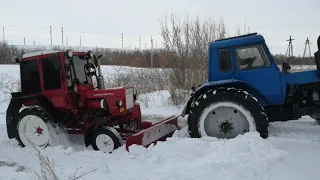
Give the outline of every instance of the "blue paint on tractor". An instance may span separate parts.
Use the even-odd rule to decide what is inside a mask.
[[[283,72],[276,64],[268,48],[262,35],[255,33],[216,41],[210,43],[209,47],[208,68],[208,81],[197,89],[193,96],[198,96],[204,91],[221,86],[227,86],[240,87],[252,94],[265,106],[270,105],[280,105],[284,104],[287,96],[287,87],[290,85],[299,85],[320,82],[320,79],[317,75],[317,70],[310,70],[299,72]]]
[[[308,71],[292,72],[288,73],[284,73],[286,76],[286,81],[288,85],[305,84],[313,83],[315,82],[319,82],[320,80],[320,79],[317,75],[317,70],[306,70]]]

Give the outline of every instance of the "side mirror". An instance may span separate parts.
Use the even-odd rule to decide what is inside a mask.
[[[21,59],[17,58],[15,59],[15,63],[16,63],[20,64],[20,60]]]
[[[282,71],[287,72],[288,72],[289,69],[291,69],[291,66],[286,62],[282,64]]]

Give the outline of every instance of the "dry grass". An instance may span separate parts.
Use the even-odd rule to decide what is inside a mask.
[[[11,167],[16,169],[16,172],[21,172],[25,170],[26,168],[24,166],[20,166],[13,162],[13,163],[2,161],[0,161],[0,167]]]
[[[36,152],[37,152],[36,155],[38,157],[40,164],[40,173],[36,172],[35,173],[39,180],[60,180],[58,176],[55,168],[56,166],[53,160],[54,159],[49,159],[49,157],[42,154],[39,150],[35,148]],[[77,171],[82,167],[78,168],[77,168],[74,173],[72,178],[68,178],[71,180],[76,180],[81,178],[95,171],[97,169],[92,170],[88,172],[83,173],[77,176],[76,175]]]

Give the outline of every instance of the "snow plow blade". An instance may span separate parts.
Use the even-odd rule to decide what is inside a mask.
[[[129,151],[129,147],[134,144],[139,145],[146,147],[155,142],[160,141],[165,141],[167,137],[171,137],[174,132],[179,129],[177,122],[177,120],[179,116],[172,116],[170,117],[154,124],[150,127],[139,132],[129,137],[128,138],[126,142],[126,150]]]

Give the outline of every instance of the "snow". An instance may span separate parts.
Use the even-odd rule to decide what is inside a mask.
[[[148,116],[170,116],[174,115],[181,114],[182,110],[182,107],[178,107],[171,105],[170,104],[170,95],[169,91],[158,91],[156,92],[148,93],[140,95],[138,98],[138,102],[140,103],[141,109],[142,114]]]
[[[54,161],[54,169],[59,179],[71,179],[85,173],[90,172],[79,179],[104,179],[117,180],[121,179],[132,180],[156,180],[173,179],[177,180],[210,179],[236,180],[240,179],[253,180],[296,180],[301,179],[316,180],[320,179],[318,164],[320,157],[320,127],[308,115],[296,121],[270,123],[270,137],[262,140],[256,132],[247,133],[230,140],[211,138],[189,138],[186,119],[180,117],[178,123],[181,130],[175,132],[173,137],[164,142],[160,142],[147,148],[139,146],[131,146],[128,153],[123,146],[112,153],[108,154],[92,150],[92,147],[86,148],[81,136],[65,134],[61,131],[53,138],[54,144],[50,147],[40,150],[41,154],[46,156]],[[15,139],[8,139],[6,132],[5,117],[5,112],[9,102],[8,95],[0,95],[0,179],[32,180],[37,179],[35,172],[40,173],[40,164],[35,150],[30,148],[21,148]],[[138,97],[141,104],[141,110],[144,117],[156,120],[181,113],[183,107],[172,106],[170,102],[170,95],[168,91],[157,91],[146,94],[142,94]],[[10,65],[2,65],[0,69],[0,75],[7,74],[14,78],[19,78],[19,71],[18,66]],[[103,67],[107,73],[117,73],[117,71],[112,71],[115,67]],[[127,68],[117,67],[125,72]],[[1,92],[8,87],[0,87]]]

